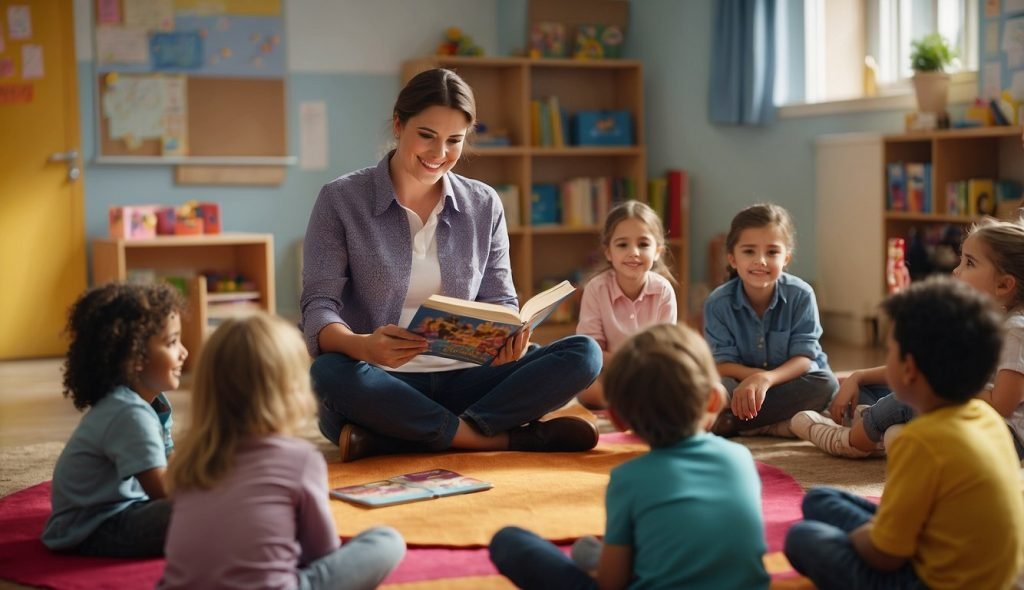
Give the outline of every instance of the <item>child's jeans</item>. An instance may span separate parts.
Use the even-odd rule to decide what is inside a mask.
[[[298,572],[298,590],[359,590],[376,588],[399,563],[405,555],[406,547],[402,535],[390,527],[374,527],[360,533],[334,551],[312,562]]]
[[[882,398],[865,410],[862,416],[864,429],[868,438],[877,443],[882,441],[885,430],[894,425],[907,423],[915,416],[911,407],[899,401],[894,394],[890,393]]]
[[[505,576],[520,588],[543,590],[593,590],[598,588],[596,580],[578,566],[555,545],[531,532],[517,527],[502,528],[492,539],[489,549],[491,559],[500,573]]]
[[[76,547],[75,552],[83,555],[109,557],[160,557],[164,555],[164,548],[171,512],[171,502],[165,498],[135,503],[107,519],[80,544]]]
[[[805,410],[821,411],[829,403],[839,386],[834,374],[830,370],[810,372],[790,381],[771,387],[757,416],[750,420],[741,420],[734,416],[730,409],[723,410],[713,432],[722,436],[732,436],[740,432],[789,420],[796,413]],[[726,377],[721,380],[727,392],[727,409],[731,401],[733,392],[739,384],[738,380]]]
[[[889,572],[877,570],[868,565],[855,550],[848,534],[871,519],[877,509],[877,505],[860,497],[832,488],[816,488],[809,491],[803,501],[803,520],[792,526],[786,536],[784,552],[794,569],[811,579],[818,588],[829,589],[859,588],[884,589],[926,589],[925,585],[920,581],[909,562],[898,570]]]

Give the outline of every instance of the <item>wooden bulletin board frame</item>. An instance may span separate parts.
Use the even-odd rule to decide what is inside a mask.
[[[210,13],[211,4],[186,0],[94,0],[94,38],[96,50],[97,114],[97,162],[179,165],[178,181],[220,184],[247,184],[244,174],[226,174],[209,169],[210,174],[181,173],[181,168],[210,168],[209,164],[228,165],[234,169],[249,165],[281,169],[279,174],[254,174],[258,184],[277,184],[265,182],[267,178],[283,179],[283,166],[296,160],[287,154],[286,73],[281,0],[221,0],[221,13]],[[122,98],[119,109],[108,108],[107,101],[118,84],[149,80],[158,88],[175,79],[183,81],[184,91],[169,95],[185,105],[176,137],[166,129],[163,137],[154,136],[152,127],[138,138],[124,131],[135,103]],[[162,112],[141,99],[138,107],[154,109],[141,114]],[[177,152],[167,137],[181,138]],[[172,98],[152,104],[169,104]],[[110,117],[121,116],[115,123]]]

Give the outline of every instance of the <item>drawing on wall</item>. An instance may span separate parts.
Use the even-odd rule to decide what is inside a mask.
[[[1024,101],[1024,0],[1004,0],[1001,4],[997,1],[986,1],[982,15],[983,21],[981,47],[981,63],[979,69],[979,91],[981,96],[987,99],[1000,99],[1012,104]]]

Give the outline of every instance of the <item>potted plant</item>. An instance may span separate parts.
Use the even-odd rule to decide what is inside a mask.
[[[945,113],[947,102],[950,76],[943,69],[952,62],[956,53],[939,33],[932,33],[912,42],[911,58],[911,66],[915,73],[913,80],[919,111],[940,114]]]

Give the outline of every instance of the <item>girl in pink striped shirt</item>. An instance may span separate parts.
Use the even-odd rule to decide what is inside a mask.
[[[677,323],[677,305],[673,285],[675,281],[665,262],[665,239],[661,221],[655,212],[644,203],[630,200],[619,205],[610,211],[605,222],[601,240],[605,259],[585,287],[582,297],[577,334],[593,337],[602,348],[605,364],[620,345],[632,335],[651,325],[662,323]],[[589,408],[603,408],[607,405],[604,397],[602,380],[600,376],[591,386],[578,395],[579,401]]]

